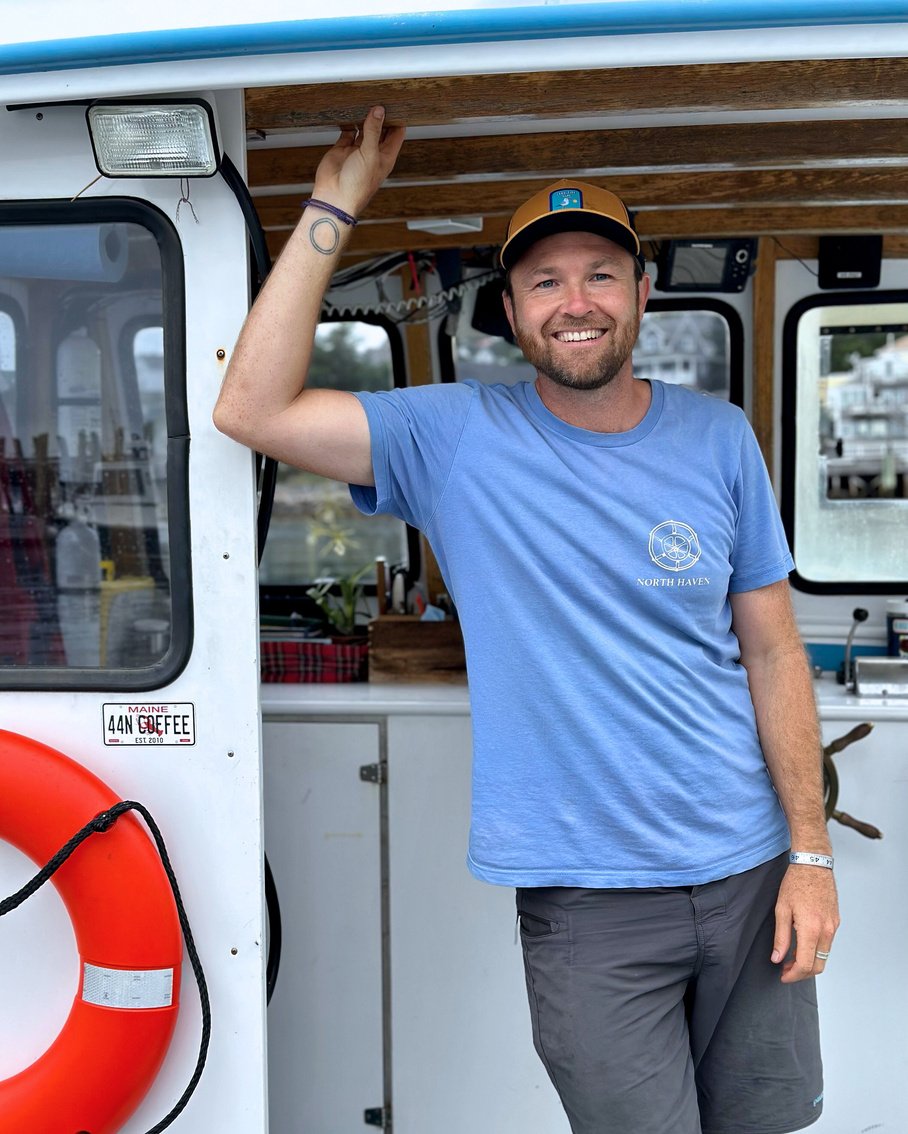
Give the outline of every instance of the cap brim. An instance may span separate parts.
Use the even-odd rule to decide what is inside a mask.
[[[518,231],[502,248],[500,258],[503,267],[509,271],[532,245],[545,237],[566,231],[586,231],[605,237],[622,247],[637,259],[641,259],[640,246],[632,232],[616,221],[596,213],[580,209],[566,209],[555,213],[550,213],[531,222]]]

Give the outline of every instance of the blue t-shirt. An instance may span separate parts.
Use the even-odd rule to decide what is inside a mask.
[[[679,387],[652,381],[651,407],[635,429],[611,435],[569,425],[545,408],[532,382],[510,387],[465,382],[359,396],[369,419],[376,488],[351,487],[354,502],[364,511],[393,513],[426,533],[460,616],[466,645],[473,723],[473,806],[468,863],[479,879],[515,886],[639,887],[699,884],[751,868],[788,847],[788,829],[760,749],[748,685],[731,625],[729,593],[751,590],[784,579],[793,566],[762,457],[743,412],[729,404]]]

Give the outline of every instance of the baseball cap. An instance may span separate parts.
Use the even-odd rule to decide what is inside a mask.
[[[537,192],[515,211],[509,223],[507,237],[501,249],[500,260],[503,267],[509,271],[533,243],[547,236],[564,231],[589,231],[608,238],[627,250],[643,264],[644,260],[639,241],[626,205],[614,193],[583,181],[561,180]]]

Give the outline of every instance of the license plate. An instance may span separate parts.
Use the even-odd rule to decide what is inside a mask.
[[[194,705],[190,703],[108,703],[103,705],[103,739],[105,745],[191,745],[195,743]]]

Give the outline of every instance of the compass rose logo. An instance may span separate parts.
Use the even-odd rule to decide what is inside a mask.
[[[677,572],[686,570],[693,566],[701,557],[701,548],[695,531],[687,524],[677,521],[664,521],[651,530],[649,538],[649,553],[652,561],[665,570]]]

